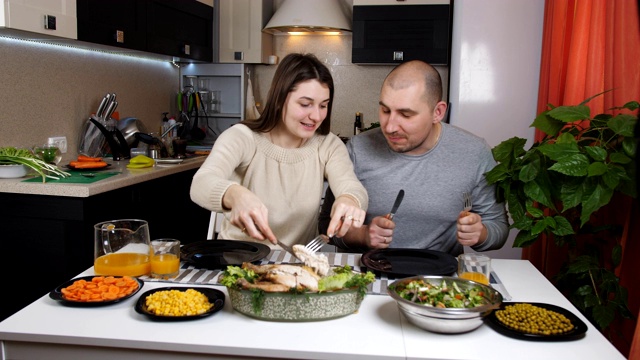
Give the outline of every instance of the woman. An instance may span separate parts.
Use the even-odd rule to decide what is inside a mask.
[[[331,73],[314,55],[292,53],[283,58],[274,75],[264,110],[259,119],[242,121],[223,132],[216,141],[210,154],[194,177],[190,192],[192,201],[209,210],[226,214],[219,235],[220,239],[249,240],[268,240],[275,245],[278,239],[286,245],[305,244],[316,236],[320,202],[323,194],[325,178],[337,197],[331,213],[331,221],[327,229],[328,234],[344,235],[351,226],[361,227],[368,204],[368,197],[365,189],[355,176],[352,163],[342,141],[330,131],[330,118],[334,89]]]

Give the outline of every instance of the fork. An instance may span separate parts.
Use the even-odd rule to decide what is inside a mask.
[[[322,235],[320,235],[310,241],[305,247],[305,249],[312,253],[314,253],[321,249],[326,243]]]
[[[469,212],[472,208],[472,202],[470,193],[466,192],[464,192],[463,195],[464,202],[464,206],[463,211],[465,212]]]

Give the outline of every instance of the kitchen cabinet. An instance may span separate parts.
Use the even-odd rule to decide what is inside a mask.
[[[109,1],[77,0],[78,39],[87,42],[127,49],[149,52],[176,58],[180,61],[195,60],[209,63],[213,60],[213,7],[196,0],[115,0]]]
[[[77,39],[76,20],[76,0],[58,0],[38,1],[16,0],[3,0],[3,11],[0,11],[0,25],[3,33],[8,33],[15,36],[37,39],[43,38],[47,39],[52,38],[56,38]]]
[[[189,193],[191,180],[198,168],[195,168],[87,197],[56,196],[15,193],[0,193],[0,226],[3,230],[0,239],[1,253],[0,272],[5,275],[4,289],[22,289],[5,299],[0,310],[0,321],[79,273],[93,264],[93,224],[111,219],[134,218],[148,220],[151,238],[177,238],[185,244],[206,240],[206,234],[211,212],[191,202]]]
[[[207,135],[204,142],[213,142],[220,133],[244,118],[245,106],[246,70],[249,65],[241,64],[191,64],[181,69],[181,87],[192,83],[196,91],[203,91],[209,94],[208,101],[210,102],[210,95],[212,91],[219,91],[219,112],[207,111],[206,116],[200,112],[199,119],[200,126],[206,121]],[[203,79],[208,80],[208,89],[205,90],[200,88],[200,84]]]
[[[199,1],[171,0],[147,0],[147,51],[171,56],[208,62],[212,62],[213,58],[213,8]]]
[[[145,1],[135,0],[113,0],[109,1],[77,0],[78,20],[77,18],[78,39],[87,42],[136,50],[146,50],[146,10]]]
[[[268,58],[273,52],[273,35],[261,31],[273,15],[273,0],[217,0],[215,4],[219,26],[219,63],[258,63],[268,64]]]

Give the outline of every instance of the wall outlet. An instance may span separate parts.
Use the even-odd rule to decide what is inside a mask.
[[[67,139],[64,135],[60,137],[49,137],[48,140],[48,145],[54,145],[58,147],[60,149],[61,153],[66,153],[67,151]]]

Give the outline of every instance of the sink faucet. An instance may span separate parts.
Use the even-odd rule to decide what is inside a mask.
[[[160,137],[161,139],[166,137],[167,134],[177,127],[181,126],[183,124],[179,122],[176,122],[176,123],[172,125],[163,132]]]

